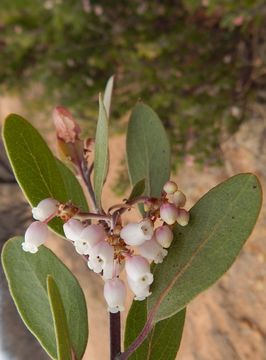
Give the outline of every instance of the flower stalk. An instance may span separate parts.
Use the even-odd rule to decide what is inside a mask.
[[[118,313],[109,313],[109,321],[110,341],[110,360],[115,360],[117,357],[121,352],[121,319],[120,312],[116,312]]]

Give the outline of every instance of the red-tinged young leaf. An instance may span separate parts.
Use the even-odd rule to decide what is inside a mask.
[[[79,126],[69,111],[63,107],[59,106],[54,109],[53,114],[54,125],[55,125],[57,137],[66,143],[75,143],[76,140],[79,140],[79,135],[81,131]]]

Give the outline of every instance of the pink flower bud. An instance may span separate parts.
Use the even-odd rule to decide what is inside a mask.
[[[135,295],[134,300],[142,301],[146,299],[147,297],[151,295],[151,293],[149,289],[149,285],[145,285],[141,284],[138,282],[134,281],[128,277],[127,280],[128,280],[128,284],[131,290]]]
[[[178,211],[174,204],[164,203],[160,208],[160,215],[161,219],[169,225],[171,225],[175,223],[178,215]]]
[[[180,191],[177,191],[173,194],[172,201],[173,202],[175,206],[179,207],[183,207],[185,205],[186,201],[186,197],[184,193]]]
[[[84,228],[83,224],[78,220],[74,219],[69,219],[63,226],[63,228],[66,238],[75,242],[76,240],[77,242],[80,238],[80,235]]]
[[[172,181],[167,181],[164,186],[163,189],[166,193],[167,194],[172,194],[177,191],[178,187],[176,183]]]
[[[53,118],[56,130],[57,136],[60,140],[62,140],[66,143],[75,143],[75,141],[79,139],[80,129],[79,125],[76,123],[73,117],[70,112],[66,109],[60,106],[59,106],[54,109],[53,114]]]
[[[153,275],[150,271],[150,265],[147,259],[139,255],[134,255],[136,256],[131,256],[127,258],[126,257],[125,268],[128,278],[129,278],[135,282],[136,282],[143,286],[147,286],[151,284],[153,281]]]
[[[155,230],[155,237],[157,242],[164,248],[169,248],[173,240],[173,233],[169,226],[165,225],[162,225]]]
[[[33,217],[35,220],[44,221],[46,220],[57,213],[58,207],[59,202],[54,199],[50,198],[49,198],[42,200],[37,206],[37,207],[32,208],[32,211]]]
[[[125,307],[124,305],[126,296],[126,288],[124,282],[118,278],[114,278],[106,281],[104,287],[104,296],[106,301],[108,305],[108,311],[111,313],[116,313],[120,311],[124,311]]]
[[[114,265],[114,248],[106,242],[102,241],[98,243],[91,249],[89,258],[88,263],[88,267],[92,270],[97,273],[101,273],[103,270],[103,276],[106,280],[113,277]]]
[[[44,244],[48,236],[48,229],[47,225],[39,221],[34,221],[36,222],[31,223],[25,233],[25,240],[22,244],[22,247],[24,251],[32,253],[36,253],[38,251],[38,247],[43,244]]]
[[[126,244],[132,246],[136,246],[140,245],[146,241],[151,239],[153,235],[153,226],[152,222],[148,219],[145,219],[139,223],[130,223],[123,227],[120,233],[121,238],[125,241]]]
[[[163,248],[155,239],[156,238],[154,238],[149,241],[146,241],[145,243],[138,247],[138,250],[141,255],[151,261],[154,261],[155,264],[162,263],[165,256],[167,255],[168,251],[164,249]]]
[[[188,224],[189,220],[190,217],[189,212],[188,212],[184,209],[179,209],[179,213],[177,219],[178,224],[182,226],[186,226]]]

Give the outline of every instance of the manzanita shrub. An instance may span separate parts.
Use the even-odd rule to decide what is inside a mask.
[[[2,260],[10,291],[22,319],[52,359],[65,360],[82,360],[88,339],[88,319],[84,295],[77,280],[53,252],[44,245],[48,235],[48,228],[73,244],[73,248],[84,260],[90,269],[100,275],[104,282],[104,295],[106,302],[106,309],[110,314],[110,356],[112,360],[157,359],[174,360],[179,349],[185,318],[186,305],[197,295],[210,286],[224,274],[234,261],[255,225],[261,206],[261,187],[255,175],[249,173],[236,175],[210,190],[189,211],[185,209],[186,197],[174,181],[170,181],[170,149],[165,131],[158,117],[150,107],[140,102],[133,109],[128,126],[126,144],[128,170],[133,190],[128,198],[108,209],[103,206],[102,193],[109,167],[108,130],[113,78],[108,82],[103,99],[99,95],[99,116],[95,138],[81,140],[80,129],[68,110],[58,106],[54,111],[53,116],[56,130],[60,159],[56,158],[36,129],[19,115],[9,115],[4,124],[3,135],[6,150],[19,185],[32,208],[33,221],[26,231],[25,235],[8,240],[3,249]],[[121,335],[120,312],[124,311],[126,294],[130,290],[135,296],[126,321],[123,350],[121,350]],[[139,212],[139,221],[125,224],[124,213],[134,209]],[[82,189],[87,189],[86,196]]]

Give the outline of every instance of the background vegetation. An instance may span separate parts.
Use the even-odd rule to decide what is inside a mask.
[[[0,25],[0,85],[2,91],[16,91],[27,101],[31,112],[39,111],[44,104],[49,104],[43,112],[45,116],[50,113],[53,106],[59,103],[68,107],[80,119],[89,118],[94,125],[97,108],[96,94],[103,89],[105,83],[110,75],[116,74],[116,88],[113,109],[114,118],[119,119],[140,97],[157,111],[169,130],[175,154],[175,160],[194,160],[206,164],[213,164],[221,161],[219,146],[221,140],[236,129],[249,113],[249,104],[253,99],[266,73],[263,41],[265,33],[266,6],[264,0],[244,0],[240,1],[218,0],[155,1],[139,0],[122,1],[56,0],[1,0]],[[121,128],[121,122],[117,121],[117,129]]]

